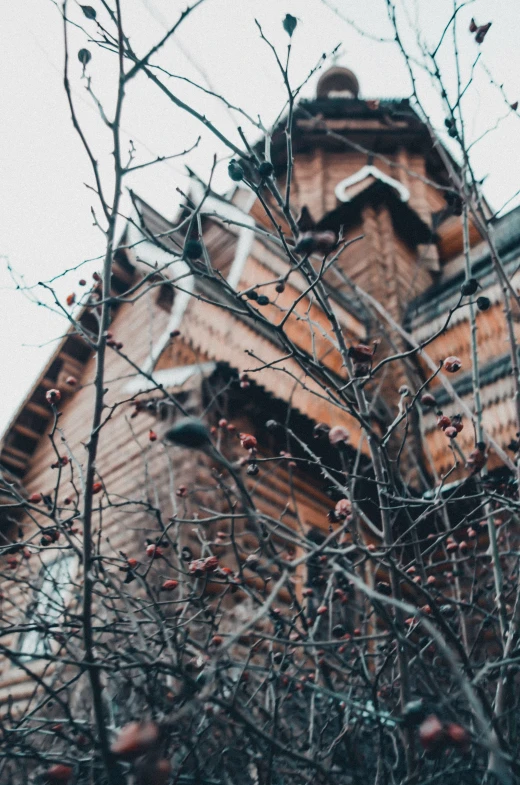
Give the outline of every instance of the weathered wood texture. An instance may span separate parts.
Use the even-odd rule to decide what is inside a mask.
[[[285,322],[286,333],[294,345],[341,379],[347,376],[331,327],[302,278],[292,271],[283,294],[275,291],[276,282],[288,272],[287,261],[273,242],[256,237],[236,288],[241,292],[254,286],[271,301],[263,307],[251,300],[241,306],[257,310],[267,320],[262,329],[243,314],[224,309],[199,293],[190,301],[180,325],[180,337],[160,345],[169,324],[168,304],[156,304],[160,287],[118,309],[112,328],[115,338],[125,343],[121,355],[109,349],[107,364],[107,422],[101,433],[96,471],[108,492],[96,495],[95,536],[115,571],[124,553],[143,561],[145,537],[157,537],[159,518],[163,525],[178,512],[190,523],[178,525],[195,556],[201,549],[200,531],[190,520],[201,502],[222,512],[215,494],[217,479],[211,461],[192,451],[169,448],[148,439],[149,428],[164,428],[146,411],[133,418],[129,385],[136,372],[124,355],[141,368],[159,347],[158,371],[214,359],[250,376],[261,388],[313,420],[349,428],[353,448],[368,451],[357,420],[335,400],[326,387],[305,374],[269,328]],[[362,302],[353,297],[347,277],[376,298],[397,322],[402,322],[410,301],[430,288],[439,263],[461,252],[461,219],[449,218],[438,227],[439,245],[417,247],[396,231],[390,209],[384,201],[374,205],[368,199],[359,217],[343,228],[345,239],[363,238],[347,247],[326,277],[333,305],[347,344],[382,338],[376,361],[405,347],[402,338],[367,308],[368,319],[358,315]],[[61,471],[56,500],[65,517],[80,500],[92,412],[95,359],[81,337],[68,335],[14,420],[3,446],[2,462],[24,477],[26,491],[53,495],[57,485],[56,455],[48,437],[52,421],[44,393],[56,385],[64,394],[55,446],[72,460]],[[296,155],[293,186],[295,211],[306,205],[316,221],[339,206],[334,190],[339,181],[356,173],[368,162],[367,155],[337,141],[333,151],[322,139]],[[248,482],[259,509],[294,530],[327,529],[326,514],[331,504],[312,481],[282,464],[276,472],[266,471]],[[383,173],[397,180],[410,190],[409,206],[429,228],[446,206],[445,195],[430,182],[424,156],[401,149],[374,162]],[[400,385],[407,383],[415,391],[426,366],[387,365],[370,392],[389,423],[396,416]],[[506,383],[495,383],[483,391],[485,429],[504,445],[516,431],[511,390]],[[18,624],[30,600],[19,580],[31,569],[36,576],[41,560],[56,556],[56,545],[18,565],[2,589],[4,617]],[[227,277],[237,251],[237,228],[205,218],[203,239],[214,268]],[[495,303],[488,313],[478,315],[479,358],[483,364],[507,350],[502,307]],[[436,362],[449,354],[458,354],[469,370],[469,322],[459,319],[427,349]],[[0,660],[0,702],[29,700],[34,688],[26,672]],[[454,459],[444,434],[436,429],[432,415],[423,423],[436,472],[450,470]],[[184,239],[174,234],[172,224],[146,206],[147,228],[179,256]],[[379,119],[352,120],[330,119],[327,126],[331,132],[365,131],[375,139],[389,128]],[[183,406],[191,413],[202,413],[202,384],[191,379],[184,391]],[[254,431],[261,423],[252,422],[239,411],[223,412],[240,430]],[[225,453],[235,458],[242,454],[235,433],[220,433]],[[121,262],[114,281],[116,294],[128,286],[132,272]],[[473,430],[467,422],[457,442],[466,455],[474,444]],[[25,539],[38,538],[38,513],[23,523]],[[258,200],[249,212],[258,224],[273,230]],[[282,233],[291,238],[289,226],[272,200],[266,196]],[[443,316],[436,315],[436,322],[414,332],[420,342]],[[321,119],[299,120],[299,128],[315,129]],[[250,532],[243,530],[244,555],[253,544]],[[81,520],[70,543],[81,548]],[[235,203],[245,203],[250,193],[236,192]],[[65,382],[70,374],[80,381],[75,389]],[[407,122],[396,120],[392,130],[407,129]],[[237,614],[247,613],[237,592]],[[132,251],[136,262],[144,251],[143,244]],[[185,499],[175,495],[181,485],[189,490]],[[209,524],[202,533],[210,540],[215,533]],[[16,645],[15,636],[2,638],[4,645]],[[157,578],[172,577],[158,565]],[[455,403],[444,406],[447,413],[457,413]],[[226,564],[226,546],[221,544],[219,553]],[[465,474],[462,460],[456,477]],[[153,270],[154,259],[148,258],[148,270]],[[359,199],[365,186],[354,189]],[[497,464],[496,456],[490,456],[490,467]],[[301,589],[302,573],[294,577]],[[472,227],[472,243],[479,241]],[[225,519],[217,527],[226,530]]]
[[[107,407],[117,405],[101,433],[98,459],[96,465],[98,476],[109,493],[95,496],[95,539],[99,538],[101,551],[115,570],[121,562],[120,550],[146,564],[145,537],[155,538],[159,534],[157,509],[164,525],[174,513],[189,519],[203,501],[209,508],[222,509],[221,503],[216,504],[215,479],[211,463],[197,452],[176,448],[166,448],[159,442],[150,442],[147,435],[151,426],[159,432],[166,426],[144,411],[134,418],[125,388],[135,373],[123,357],[112,350],[107,357]],[[95,359],[93,355],[87,362],[77,391],[69,396],[62,405],[56,444],[60,454],[68,456],[72,462],[63,468],[57,490],[58,505],[64,518],[72,512],[79,497],[87,457],[84,445],[88,441],[92,412]],[[283,466],[249,481],[258,509],[291,527],[327,527],[326,514],[330,504],[324,496],[296,474],[292,482]],[[155,288],[148,295],[121,307],[112,326],[113,334],[125,344],[122,351],[137,365],[144,365],[153,344],[164,331],[169,316],[154,304],[158,293]],[[26,561],[22,559],[9,581],[2,587],[4,619],[16,624],[21,622],[20,609],[26,608],[32,599],[21,579],[31,573],[36,578],[43,559],[53,560],[66,543],[63,535],[59,543]],[[58,470],[50,468],[57,458],[50,440],[43,437],[35,451],[25,482],[27,491],[54,495]],[[12,698],[17,701],[28,700],[35,689],[26,671],[0,660],[0,703]],[[181,338],[177,338],[164,350],[159,367],[170,367],[200,360],[202,356]],[[44,517],[37,514],[23,523],[24,539],[39,543],[38,524],[45,525]],[[223,436],[222,449],[230,457],[243,455],[235,432]],[[201,544],[194,527],[187,525],[181,539],[192,549],[195,558],[200,552]],[[200,385],[191,387],[185,406],[192,412],[201,412]],[[241,430],[254,431],[257,425],[229,411],[229,419]],[[212,540],[215,528],[226,529],[226,518],[216,524],[204,527],[204,536]],[[71,535],[71,544],[81,548],[81,520],[77,520],[77,533]],[[188,497],[180,500],[175,493],[183,484],[188,490]],[[16,646],[16,636],[2,637],[2,644]],[[158,567],[158,580],[173,576]],[[187,322],[187,339],[194,326],[190,316]],[[29,666],[36,674],[44,668],[36,663]],[[227,548],[218,546],[225,565]],[[207,306],[212,312],[211,321],[216,322],[215,309]],[[67,496],[73,504],[64,503]]]

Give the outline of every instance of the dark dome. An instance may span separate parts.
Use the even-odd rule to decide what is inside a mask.
[[[359,83],[357,78],[353,72],[346,68],[338,66],[333,66],[320,77],[317,87],[317,98],[324,98],[344,97],[353,98],[358,97],[359,91]]]

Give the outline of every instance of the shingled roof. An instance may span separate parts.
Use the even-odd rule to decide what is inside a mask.
[[[88,339],[96,340],[97,323],[88,308],[83,308],[79,313],[74,315],[79,327],[71,325],[37,380],[9,423],[0,444],[0,466],[17,477],[22,478],[28,468],[32,456],[42,435],[47,432],[52,412],[45,399],[46,392],[52,388],[59,389],[64,397],[71,395],[74,389],[66,381],[69,376],[80,376],[92,352]],[[130,286],[134,276],[135,270],[128,260],[124,252],[115,252],[112,270],[112,295],[120,295]]]
[[[463,268],[454,275],[434,284],[425,292],[410,303],[406,317],[406,326],[414,329],[440,315],[445,313],[458,302],[460,294],[460,288],[465,278],[465,272]],[[520,205],[493,223],[494,234],[497,250],[507,272],[511,274],[516,270],[518,258],[520,254]],[[473,260],[471,266],[472,275],[479,280],[483,289],[495,280],[491,256],[487,243],[478,255]]]

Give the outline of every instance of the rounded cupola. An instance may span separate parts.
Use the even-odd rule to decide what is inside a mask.
[[[338,66],[333,66],[320,76],[317,86],[317,98],[357,98],[359,94],[359,83],[355,74],[350,70],[346,68]]]

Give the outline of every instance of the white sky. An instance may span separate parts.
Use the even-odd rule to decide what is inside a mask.
[[[91,206],[99,213],[95,194],[85,186],[94,182],[85,153],[72,126],[62,82],[63,47],[61,18],[53,0],[27,0],[4,4],[0,13],[3,37],[0,71],[0,252],[31,286],[101,254],[104,240],[92,221]],[[288,11],[300,19],[293,41],[291,73],[294,85],[303,80],[322,54],[341,44],[340,62],[356,71],[365,97],[397,97],[410,95],[410,83],[405,66],[394,45],[376,42],[360,36],[319,0],[208,0],[190,16],[156,61],[171,72],[204,83],[199,68],[207,74],[213,87],[254,116],[260,114],[265,125],[272,121],[283,105],[285,92],[271,54],[259,38],[254,18],[282,54],[288,41],[280,22]],[[163,213],[173,217],[181,198],[175,188],[186,187],[184,160],[204,178],[208,175],[214,153],[223,159],[228,152],[192,118],[174,107],[144,76],[131,83],[122,126],[137,148],[137,163],[186,149],[203,133],[199,147],[186,159],[162,163],[133,175],[126,183]],[[0,413],[1,432],[42,368],[66,322],[15,291],[4,260],[0,258],[0,363],[3,379]],[[472,14],[479,24],[494,21],[481,51],[481,58],[511,102],[520,97],[520,4],[515,0],[476,0],[460,12],[459,41],[464,80],[479,49],[466,29]],[[96,36],[96,25],[84,18],[75,0],[69,0],[70,15],[85,29],[71,31],[71,80],[78,113],[100,163],[106,183],[110,184],[111,148],[109,136],[85,91],[76,52],[86,45],[94,54],[88,69],[94,89],[110,114],[115,84],[114,56],[88,42],[88,35]],[[510,114],[473,149],[473,162],[479,177],[488,175],[484,192],[496,210],[520,188],[520,116]],[[137,52],[142,55],[187,4],[178,0],[122,0],[125,27]],[[464,99],[469,137],[474,139],[508,113],[506,103],[489,87],[480,63],[475,69],[475,82]],[[389,36],[385,0],[327,0],[373,36]],[[169,79],[171,90],[202,112],[239,145],[240,139],[229,113],[216,101],[177,79]],[[452,0],[420,0],[408,3],[409,19],[417,19],[423,39],[437,39],[452,11]],[[426,106],[439,127],[444,123],[441,107],[429,82],[418,80]],[[451,35],[439,52],[439,62],[451,89],[455,76]],[[61,297],[76,289],[79,277],[97,267],[93,263],[81,273],[71,273],[55,285]],[[224,159],[217,171],[216,184],[224,190],[229,186]],[[102,22],[107,21],[98,0],[81,0],[95,7]],[[303,90],[303,96],[313,96],[317,75]],[[257,133],[241,117],[240,122],[251,140]]]

